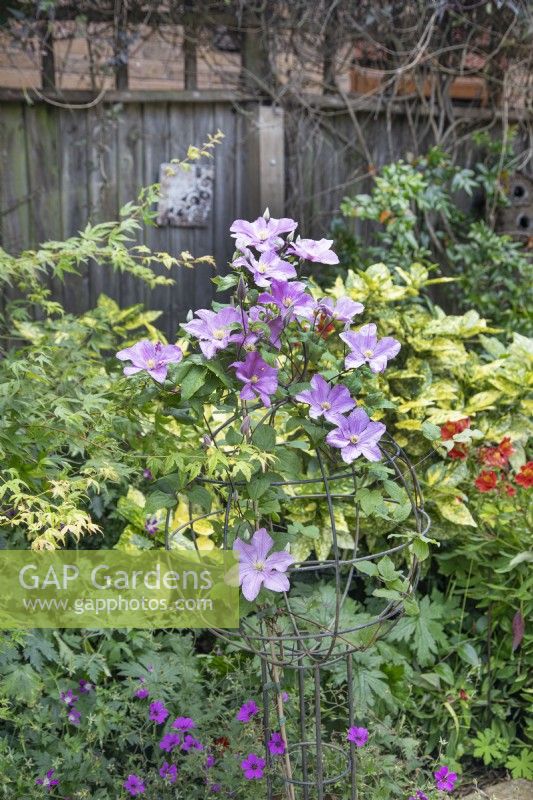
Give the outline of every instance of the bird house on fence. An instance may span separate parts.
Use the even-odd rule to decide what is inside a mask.
[[[499,232],[524,239],[530,239],[533,235],[533,178],[518,172],[509,177],[507,194],[510,205],[500,209],[497,221],[497,228]]]

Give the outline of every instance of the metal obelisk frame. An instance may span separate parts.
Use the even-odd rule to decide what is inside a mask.
[[[305,617],[291,599],[291,592],[274,595],[277,609],[269,615],[244,618],[238,631],[215,630],[216,635],[259,657],[261,665],[263,703],[263,730],[267,764],[266,777],[266,800],[328,800],[330,789],[339,798],[337,785],[342,782],[342,798],[357,799],[357,762],[355,744],[340,740],[336,743],[328,742],[321,712],[325,701],[323,675],[335,665],[337,674],[342,667],[345,689],[345,727],[356,725],[353,653],[367,649],[387,633],[403,613],[404,600],[414,594],[419,576],[419,563],[409,548],[409,540],[406,536],[398,544],[378,552],[369,552],[361,532],[358,493],[360,483],[357,462],[330,474],[327,469],[325,456],[318,448],[315,453],[318,466],[317,476],[296,481],[273,482],[271,486],[296,488],[303,493],[287,495],[286,503],[321,501],[327,504],[332,540],[331,558],[322,561],[310,560],[295,564],[290,570],[291,584],[298,575],[325,577],[335,587],[335,601],[327,625]],[[403,559],[406,566],[403,588],[398,599],[386,601],[380,613],[358,622],[347,621],[341,614],[346,599],[357,584],[357,564],[364,561],[376,563],[385,556]],[[415,471],[401,447],[388,435],[381,440],[382,463],[391,470],[391,477],[408,495],[411,507],[409,526],[413,536],[425,536],[430,526]],[[224,549],[231,548],[229,525],[231,512],[240,502],[239,491],[245,484],[204,478],[199,480],[216,494],[224,505]],[[292,685],[296,687],[299,740],[291,741],[286,735],[286,705],[281,684],[284,671],[294,670]],[[347,503],[356,509],[352,552],[341,551],[338,542],[334,508]],[[268,745],[272,731],[281,731],[287,742],[286,754],[275,757],[282,774],[275,775]],[[325,760],[336,765],[331,775],[325,773]],[[279,527],[266,519],[260,523],[275,532]],[[365,630],[364,640],[356,635]]]

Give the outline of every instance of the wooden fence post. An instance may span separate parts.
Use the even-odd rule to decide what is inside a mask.
[[[284,130],[284,119],[283,110],[275,106],[258,104],[255,108],[249,121],[248,152],[248,173],[249,213],[256,216],[262,214],[267,207],[273,217],[283,216],[285,204]]]

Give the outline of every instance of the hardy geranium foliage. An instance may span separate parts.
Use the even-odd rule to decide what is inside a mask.
[[[236,220],[230,228],[236,247],[229,274],[215,279],[220,291],[233,292],[229,301],[191,312],[176,346],[142,341],[117,353],[118,358],[132,361],[123,372],[132,380],[151,379],[163,395],[176,424],[183,424],[185,432],[195,431],[197,446],[180,448],[171,466],[172,479],[166,476],[156,458],[147,465],[156,493],[183,496],[200,516],[209,517],[210,544],[220,542],[222,519],[212,510],[217,498],[208,480],[234,482],[239,488],[239,510],[224,521],[230,534],[225,543],[240,553],[242,591],[247,600],[254,600],[263,589],[282,593],[291,587],[287,573],[295,561],[288,532],[291,522],[282,483],[318,473],[318,453],[331,475],[346,470],[346,465],[356,464],[369,489],[378,485],[377,472],[372,477],[369,468],[381,459],[385,424],[374,417],[382,415],[381,407],[367,404],[361,390],[370,385],[377,389],[379,377],[400,351],[400,343],[370,322],[363,324],[364,305],[348,297],[326,297],[307,274],[320,269],[320,265],[339,263],[329,240],[294,237],[297,224],[293,219],[272,219],[267,212],[255,221]],[[163,537],[161,517],[148,517],[146,529],[151,538]],[[319,557],[324,557],[329,545],[322,542]],[[385,466],[380,477],[388,475]]]

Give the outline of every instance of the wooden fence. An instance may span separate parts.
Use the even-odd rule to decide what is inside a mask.
[[[421,152],[431,140],[428,124],[414,143],[411,124],[399,113],[386,118],[374,109],[357,109],[357,119],[345,109],[330,108],[320,126],[300,113],[284,120],[282,113],[255,101],[236,100],[227,92],[190,92],[174,93],[110,92],[103,103],[91,108],[67,109],[44,103],[28,104],[20,93],[0,96],[0,230],[2,247],[14,253],[44,241],[72,236],[88,222],[116,219],[120,206],[136,197],[140,187],[158,181],[160,163],[185,155],[189,143],[202,143],[209,133],[221,129],[226,136],[216,151],[213,207],[208,225],[198,228],[155,227],[144,230],[144,242],[155,250],[166,250],[173,254],[189,249],[195,256],[213,254],[222,272],[233,251],[228,229],[234,218],[256,216],[268,205],[274,215],[289,213],[302,222],[302,235],[317,237],[325,233],[342,196],[370,187],[369,162],[378,167],[418,147]],[[53,290],[70,311],[78,312],[93,306],[102,291],[126,306],[139,301],[164,311],[161,326],[171,337],[189,309],[205,306],[213,296],[212,271],[208,266],[177,271],[175,287],[149,291],[137,281],[92,264],[79,279],[69,278],[65,285],[53,285]]]

